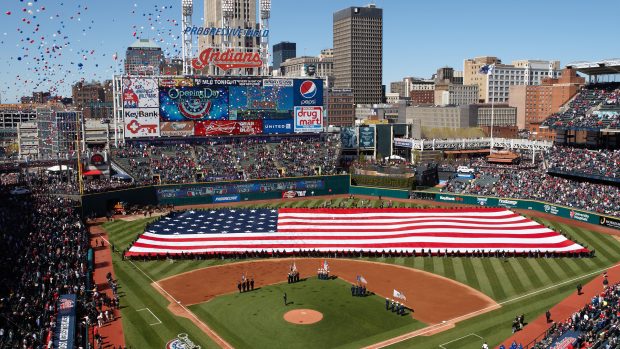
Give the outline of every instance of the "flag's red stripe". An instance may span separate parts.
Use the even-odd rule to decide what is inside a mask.
[[[375,213],[379,212],[384,213],[469,213],[492,212],[504,212],[509,210],[502,208],[465,208],[461,209],[457,208],[341,208],[319,208],[315,209],[301,208],[279,208],[278,213],[311,213],[334,214],[348,214],[371,213]]]
[[[331,216],[300,216],[280,214],[279,213],[278,218],[285,219],[325,220],[334,220],[332,219],[359,221],[367,219],[380,220],[396,220],[403,219],[401,220],[414,219],[439,220],[450,220],[464,218],[477,219],[496,220],[517,217],[521,215],[515,214],[496,216],[464,215],[452,216],[422,216],[418,217],[412,216],[355,216],[334,214]]]
[[[349,218],[343,217],[285,217],[280,216],[279,218],[278,224],[283,225],[306,225],[310,224],[317,225],[330,225],[347,224],[345,223],[336,223],[328,222],[335,219],[342,220],[348,220],[355,221],[355,225],[398,224],[415,224],[437,222],[439,221],[448,223],[477,224],[493,225],[504,224],[514,224],[530,222],[530,219],[522,218],[521,220],[507,221],[499,221],[500,218],[513,218],[511,217],[492,217],[491,219],[495,218],[497,221],[490,221],[464,220],[460,218],[469,218],[467,217],[436,217],[420,220],[410,220],[410,217],[406,218],[393,217],[389,218],[398,222],[365,222],[366,219],[376,219],[373,217],[364,218],[356,217]],[[284,222],[280,223],[280,219],[295,220],[300,220],[297,222]],[[319,221],[310,223],[301,221],[301,220],[312,221]],[[479,219],[482,217],[468,217],[474,219]],[[380,218],[384,220],[388,218]]]
[[[207,236],[180,238],[170,238],[165,236],[141,235],[140,239],[163,242],[193,242],[226,241],[251,241],[290,240],[363,240],[417,237],[436,237],[459,238],[470,238],[474,239],[481,238],[521,238],[525,239],[554,237],[559,235],[552,231],[542,233],[520,234],[487,233],[481,234],[471,234],[448,232],[426,233],[406,233],[390,235],[373,235],[369,236],[361,235],[350,236],[334,235],[329,235],[311,236],[307,235],[301,236],[292,235],[288,236],[253,236],[253,233],[248,233],[244,236],[233,237],[226,234],[204,234],[207,235],[212,235],[212,237]]]
[[[323,244],[319,243],[309,244],[276,244],[254,245],[246,245],[234,244],[224,245],[182,246],[162,246],[154,244],[148,244],[139,240],[132,246],[145,248],[179,250],[192,250],[213,248],[214,249],[241,248],[249,250],[256,249],[276,249],[295,248],[299,249],[328,248],[336,250],[340,248],[364,248],[383,249],[406,248],[438,248],[483,249],[487,248],[492,249],[506,249],[529,248],[543,249],[552,248],[560,248],[575,245],[572,241],[567,240],[556,243],[536,243],[532,244],[520,243],[453,243],[427,242],[380,243],[364,244]]]
[[[490,230],[489,228],[481,227],[469,227],[463,226],[447,227],[446,225],[418,226],[412,225],[414,226],[409,226],[394,228],[380,228],[368,229],[352,228],[348,229],[340,228],[335,228],[331,229],[328,227],[320,229],[320,228],[309,227],[302,229],[284,228],[278,227],[278,232],[282,233],[307,232],[334,232],[332,233],[347,232],[355,233],[358,232],[375,232],[379,233],[384,232],[397,232],[402,231],[432,229],[446,229],[450,228],[468,230]],[[543,226],[528,226],[524,227],[503,227],[507,230],[528,230],[546,228]],[[501,228],[496,228],[493,230],[498,230]]]

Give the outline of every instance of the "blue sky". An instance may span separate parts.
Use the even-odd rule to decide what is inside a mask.
[[[620,57],[616,37],[620,30],[620,2],[616,0],[596,0],[587,2],[571,0],[524,1],[516,2],[477,0],[470,1],[454,0],[419,1],[409,0],[376,0],[375,4],[384,10],[384,82],[388,84],[405,76],[429,77],[438,68],[446,65],[462,69],[463,59],[483,55],[494,55],[507,62],[517,59],[559,59],[563,65],[573,61]],[[126,47],[139,37],[156,39],[169,56],[178,54],[180,45],[180,1],[132,0],[1,0],[0,17],[0,95],[2,102],[13,102],[23,95],[30,95],[33,90],[50,90],[62,95],[70,95],[70,85],[79,80],[102,80],[122,71],[121,63]],[[283,41],[297,42],[298,55],[316,55],[324,48],[332,47],[332,15],[334,11],[351,6],[365,6],[368,1],[336,0],[299,1],[295,0],[272,0],[271,44]],[[199,23],[203,14],[202,1],[196,0],[194,23]]]

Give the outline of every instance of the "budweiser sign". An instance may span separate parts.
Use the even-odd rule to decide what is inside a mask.
[[[212,63],[219,68],[226,71],[226,70],[238,68],[254,68],[261,67],[263,64],[259,52],[244,52],[236,51],[233,49],[229,49],[224,52],[210,48],[201,52],[198,58],[194,58],[192,61],[192,66],[196,69],[200,70]]]

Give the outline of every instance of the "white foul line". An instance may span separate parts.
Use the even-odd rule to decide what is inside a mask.
[[[482,339],[484,338],[474,333],[470,333],[470,334],[464,336],[453,340],[445,343],[440,344],[439,347],[446,349],[444,346],[450,343],[461,340],[461,339],[466,338],[470,336],[474,336],[480,338],[478,339]]]
[[[163,288],[147,274],[132,261],[131,259],[126,260],[129,262],[147,278],[158,288],[174,301],[182,308],[186,311],[186,313],[200,323],[206,328],[210,328],[202,321],[192,312],[186,307],[177,300]],[[211,330],[211,333],[216,337],[223,343],[229,346],[228,347],[232,348],[232,346],[217,334],[215,331]],[[112,244],[104,237],[100,237],[110,245]]]
[[[147,307],[148,308],[139,309],[141,310],[136,310],[136,312],[144,311],[145,310],[149,311],[154,318],[155,316],[155,320],[156,318],[158,322],[157,323],[149,324],[150,326],[157,325],[161,324],[162,323],[160,319]]]
[[[459,316],[444,322],[428,326],[422,330],[414,331],[411,336],[403,335],[396,337],[402,337],[402,339],[396,342],[390,342],[389,339],[382,342],[376,343],[368,347],[378,348],[382,348],[425,334],[450,325],[459,321],[464,318],[468,318],[480,313],[484,313],[491,310],[498,309],[497,305],[493,305],[470,313]],[[606,268],[596,271],[568,280],[526,294],[498,303],[498,305],[503,305],[544,292],[584,278],[602,273],[604,271],[615,268],[620,266],[620,263]]]

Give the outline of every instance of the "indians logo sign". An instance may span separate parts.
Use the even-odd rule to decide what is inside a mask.
[[[263,65],[259,52],[244,52],[236,51],[233,49],[229,49],[225,51],[216,50],[209,48],[201,52],[198,58],[194,58],[192,61],[192,65],[195,69],[200,70],[212,63],[219,68],[225,71],[238,68],[257,68]]]
[[[64,298],[60,300],[59,305],[59,310],[69,310],[73,308],[74,306],[74,301],[70,299]]]

